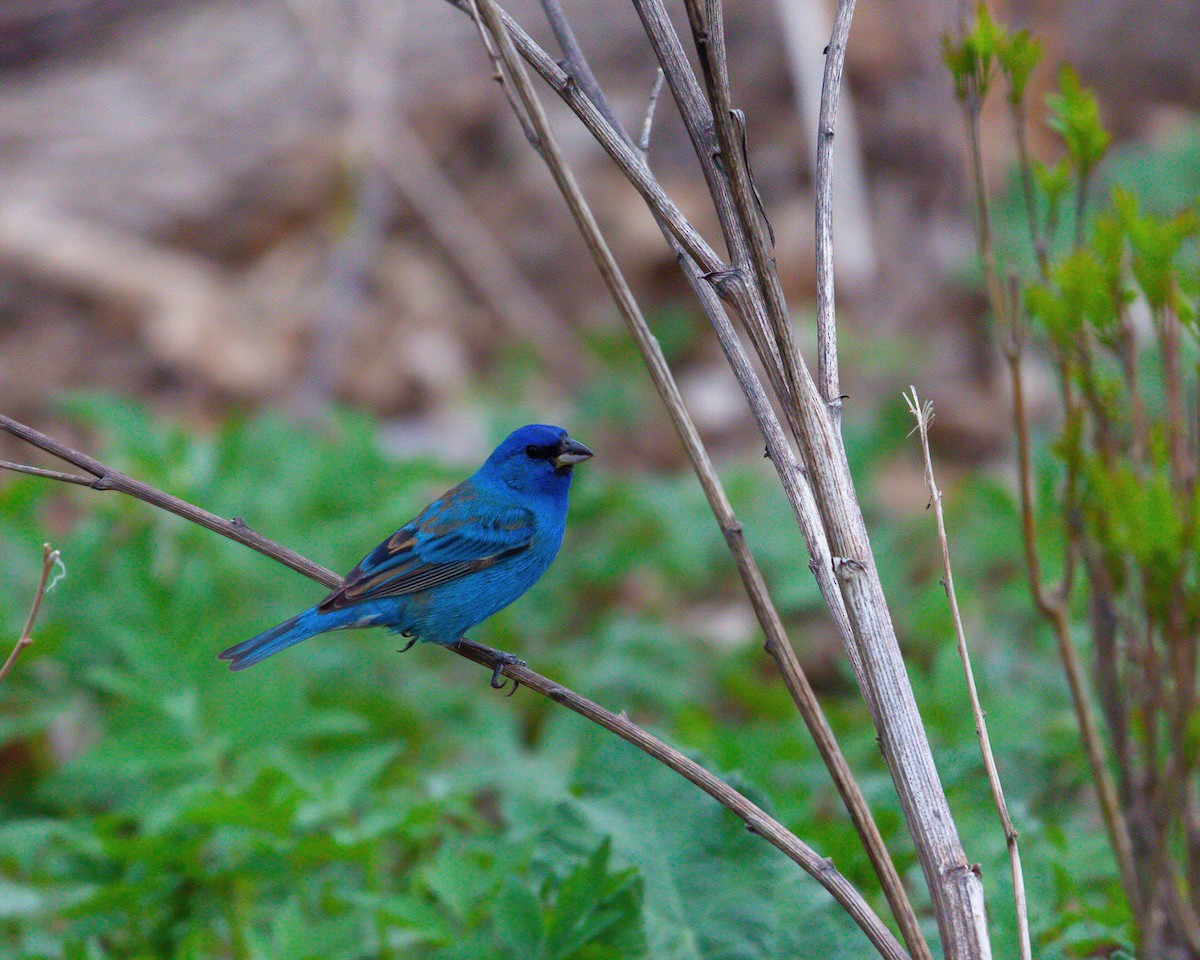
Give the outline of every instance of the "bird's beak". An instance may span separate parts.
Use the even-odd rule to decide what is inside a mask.
[[[556,469],[569,468],[576,464],[590,459],[593,455],[592,451],[584,445],[570,438],[564,438],[559,444],[557,454],[551,460]]]

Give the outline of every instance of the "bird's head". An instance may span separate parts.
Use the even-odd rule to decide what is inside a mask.
[[[569,485],[574,465],[591,458],[593,454],[586,446],[570,438],[565,430],[556,426],[533,424],[519,428],[509,435],[491,454],[483,469],[488,470],[512,488],[524,491],[542,490],[547,491],[565,490]]]

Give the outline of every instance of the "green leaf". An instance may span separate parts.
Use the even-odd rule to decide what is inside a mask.
[[[1161,217],[1153,214],[1141,215],[1136,198],[1119,188],[1113,191],[1114,206],[1133,250],[1132,267],[1133,274],[1152,309],[1160,310],[1165,307],[1189,309],[1181,296],[1177,268],[1177,262],[1185,241],[1197,235],[1198,217],[1192,210],[1184,210],[1172,217]]]
[[[1042,46],[1039,40],[1032,38],[1028,30],[1023,29],[1011,34],[998,46],[997,53],[1001,68],[1009,82],[1009,101],[1015,104],[1021,103],[1024,99],[1029,77],[1042,56]]]
[[[1062,138],[1079,178],[1086,179],[1105,154],[1111,142],[1111,136],[1104,128],[1100,120],[1098,103],[1091,92],[1082,87],[1078,75],[1068,64],[1060,68],[1058,92],[1047,96],[1046,101],[1049,112],[1047,122]]]
[[[1053,165],[1046,165],[1035,159],[1032,164],[1036,183],[1046,197],[1051,208],[1057,207],[1070,185],[1070,166],[1067,158],[1063,157]]]
[[[976,105],[986,97],[1001,52],[1009,46],[1006,29],[994,20],[985,4],[980,3],[976,9],[976,19],[970,30],[957,42],[948,34],[942,36],[943,61],[951,73],[955,86],[956,94],[961,101],[970,98]]]
[[[511,877],[505,883],[496,899],[494,916],[497,935],[513,957],[521,956],[540,959],[545,956],[543,949],[543,930],[542,909],[537,897],[525,886]]]
[[[614,861],[638,866],[645,889],[643,912],[648,955],[658,960],[756,960],[763,957],[833,954],[852,956],[866,947],[860,935],[831,904],[828,895],[771,846],[747,832],[740,820],[668,770],[618,740],[590,738],[594,745],[581,759],[573,797],[557,804],[552,814],[532,799],[510,811],[523,821],[539,818],[549,835],[539,843],[539,850],[556,839],[574,849],[580,840],[565,828],[572,823],[587,836],[610,837]]]
[[[562,882],[552,911],[547,919],[545,952],[546,960],[567,960],[585,947],[596,942],[618,925],[628,928],[637,927],[641,905],[641,890],[636,870],[630,869],[609,873],[610,841],[606,838],[589,858],[583,862]]]

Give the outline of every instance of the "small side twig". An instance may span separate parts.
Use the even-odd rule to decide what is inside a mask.
[[[944,584],[950,606],[959,656],[962,663],[979,745],[993,798],[1005,837],[1008,850],[1014,893],[1021,960],[1032,960],[1027,904],[1018,841],[1018,833],[1010,817],[991,746],[984,713],[979,699],[954,584],[942,503],[942,494],[936,485],[927,431],[933,416],[933,407],[930,401],[920,402],[915,387],[910,386],[911,394],[904,394],[905,402],[916,420],[923,454],[925,478],[935,516],[942,556]]]
[[[836,421],[840,419],[842,402],[840,394],[837,349],[833,248],[833,182],[834,174],[833,153],[836,117],[842,82],[847,44],[855,6],[854,0],[839,0],[830,42],[827,49],[819,108],[815,180],[818,365],[818,383],[822,398]]]
[[[52,549],[48,543],[43,545],[43,563],[40,577],[24,627],[14,647],[0,670],[0,682],[8,676],[22,651],[33,643],[32,630],[44,596],[65,574],[65,569],[62,565],[59,551]],[[51,575],[57,565],[61,572],[52,580]]]
[[[656,71],[655,79],[650,95],[646,113],[638,143],[638,147],[642,154],[644,161],[648,161],[653,120],[659,98],[665,82],[665,74],[660,66]]]
[[[500,86],[529,144],[540,154],[542,149],[530,119],[512,93],[512,87],[506,80],[504,63],[480,16],[477,0],[465,0],[471,13],[471,18],[477,26],[487,54],[493,66],[493,78]]]

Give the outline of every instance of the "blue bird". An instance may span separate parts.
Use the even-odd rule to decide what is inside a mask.
[[[536,424],[514,430],[491,454],[477,472],[442,496],[368,554],[333,592],[310,609],[217,655],[237,671],[251,666],[284,649],[322,632],[381,625],[412,639],[405,650],[419,640],[451,646],[464,632],[516,600],[543,575],[562,545],[573,466],[590,458],[593,453],[559,427]],[[495,667],[491,686],[499,688],[501,664],[521,661],[505,653]]]

